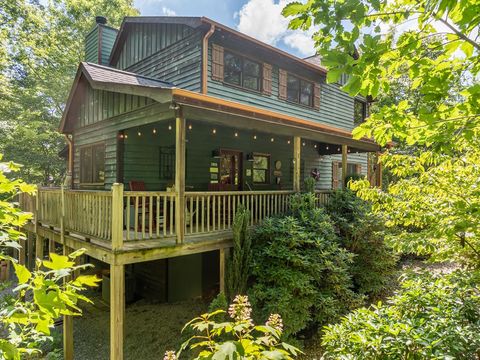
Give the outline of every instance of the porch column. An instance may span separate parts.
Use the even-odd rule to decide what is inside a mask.
[[[73,360],[74,354],[73,347],[74,349],[73,336],[73,317],[65,315],[63,317],[63,340],[64,360]],[[71,249],[64,245],[63,246],[63,256],[67,256],[71,253]],[[68,281],[70,279],[66,278],[64,281]]]
[[[125,296],[124,285],[125,287],[124,265],[117,265],[111,264],[110,267],[110,359],[123,360],[124,323],[125,303]]]
[[[115,251],[123,247],[123,193],[124,185],[122,184],[116,183],[112,185],[112,217],[111,222],[112,230],[111,228],[112,251]]]
[[[342,183],[341,188],[344,189],[346,188],[346,183],[345,183],[347,175],[347,157],[348,149],[347,145],[342,145]]]
[[[301,138],[295,135],[293,144],[294,150],[294,154],[293,159],[294,163],[293,182],[293,190],[297,192],[301,191]]]
[[[177,240],[177,243],[183,243],[184,239],[185,225],[185,163],[186,141],[186,122],[181,108],[176,111],[176,150],[175,154],[176,158],[175,177],[175,189],[176,195],[175,204],[176,202],[175,211],[175,228]]]

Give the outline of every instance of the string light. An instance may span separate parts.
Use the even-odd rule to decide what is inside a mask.
[[[271,142],[274,142],[274,138],[271,138]]]
[[[338,146],[337,151],[340,151],[340,148]]]
[[[238,137],[238,133],[236,131],[234,134],[235,137]]]
[[[125,133],[124,138],[127,139],[128,137],[127,133],[126,135]]]
[[[212,132],[214,134],[216,134],[216,129],[213,129]]]
[[[255,141],[257,139],[257,135],[254,135],[253,138]]]
[[[290,144],[292,142],[289,140],[288,139],[287,144]]]
[[[138,132],[138,136],[141,136],[142,134],[139,130]]]
[[[153,132],[153,134],[156,134],[156,129],[154,127]]]
[[[188,129],[191,130],[192,130],[192,125],[190,125],[192,124],[188,125]]]
[[[314,146],[315,150],[317,148],[317,144],[315,144]]]
[[[303,141],[302,146],[305,146],[307,144],[304,142]]]
[[[326,149],[327,150],[329,150],[329,146],[327,144]]]
[[[125,135],[121,134],[118,136],[122,139],[125,137],[123,136]]]
[[[170,124],[168,127],[168,130],[172,130],[172,126]]]

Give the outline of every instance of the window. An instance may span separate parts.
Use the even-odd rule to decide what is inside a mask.
[[[83,147],[80,150],[80,182],[84,184],[103,184],[105,179],[105,173],[104,169],[105,161],[105,145],[103,144],[99,144]]]
[[[175,146],[161,146],[159,152],[159,178],[162,180],[174,180],[175,162]]]
[[[224,51],[224,81],[227,83],[243,87],[249,89],[259,91],[261,82],[261,65],[256,62],[235,54]]]
[[[287,80],[287,100],[311,107],[313,106],[313,83],[299,78],[288,73]]]
[[[270,181],[270,155],[258,154],[254,154],[253,159],[253,183],[260,184],[268,184]]]
[[[354,123],[355,125],[359,125],[364,122],[367,116],[367,106],[366,102],[355,99],[354,102]]]
[[[335,190],[335,188],[340,188],[342,183],[342,163],[340,162],[333,162],[332,178],[333,182],[332,186]],[[361,164],[351,163],[347,163],[347,173],[346,171],[347,178],[356,176],[361,175]]]

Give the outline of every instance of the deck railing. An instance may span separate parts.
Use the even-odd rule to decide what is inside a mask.
[[[123,229],[123,240],[128,241],[170,238],[176,238],[176,215],[177,196],[174,192],[138,191],[124,191],[116,201],[111,191],[91,191],[42,188],[37,191],[37,195],[22,194],[19,200],[21,208],[34,214],[34,222],[45,227],[59,228],[62,232],[76,234],[88,239],[111,240],[114,236],[113,229]],[[286,213],[290,210],[290,201],[293,191],[222,191],[218,192],[186,192],[184,213],[185,235],[191,235],[232,230],[236,210],[242,204],[250,213],[250,225],[258,224],[270,216]],[[317,205],[325,204],[329,201],[330,191],[316,191]]]

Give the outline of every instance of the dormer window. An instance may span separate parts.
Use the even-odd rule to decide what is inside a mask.
[[[230,84],[242,87],[251,90],[260,91],[261,87],[261,67],[260,63],[251,60],[242,56],[224,50],[224,82]]]
[[[287,101],[295,102],[306,106],[313,107],[313,99],[314,87],[313,83],[297,77],[288,73],[287,80]]]

